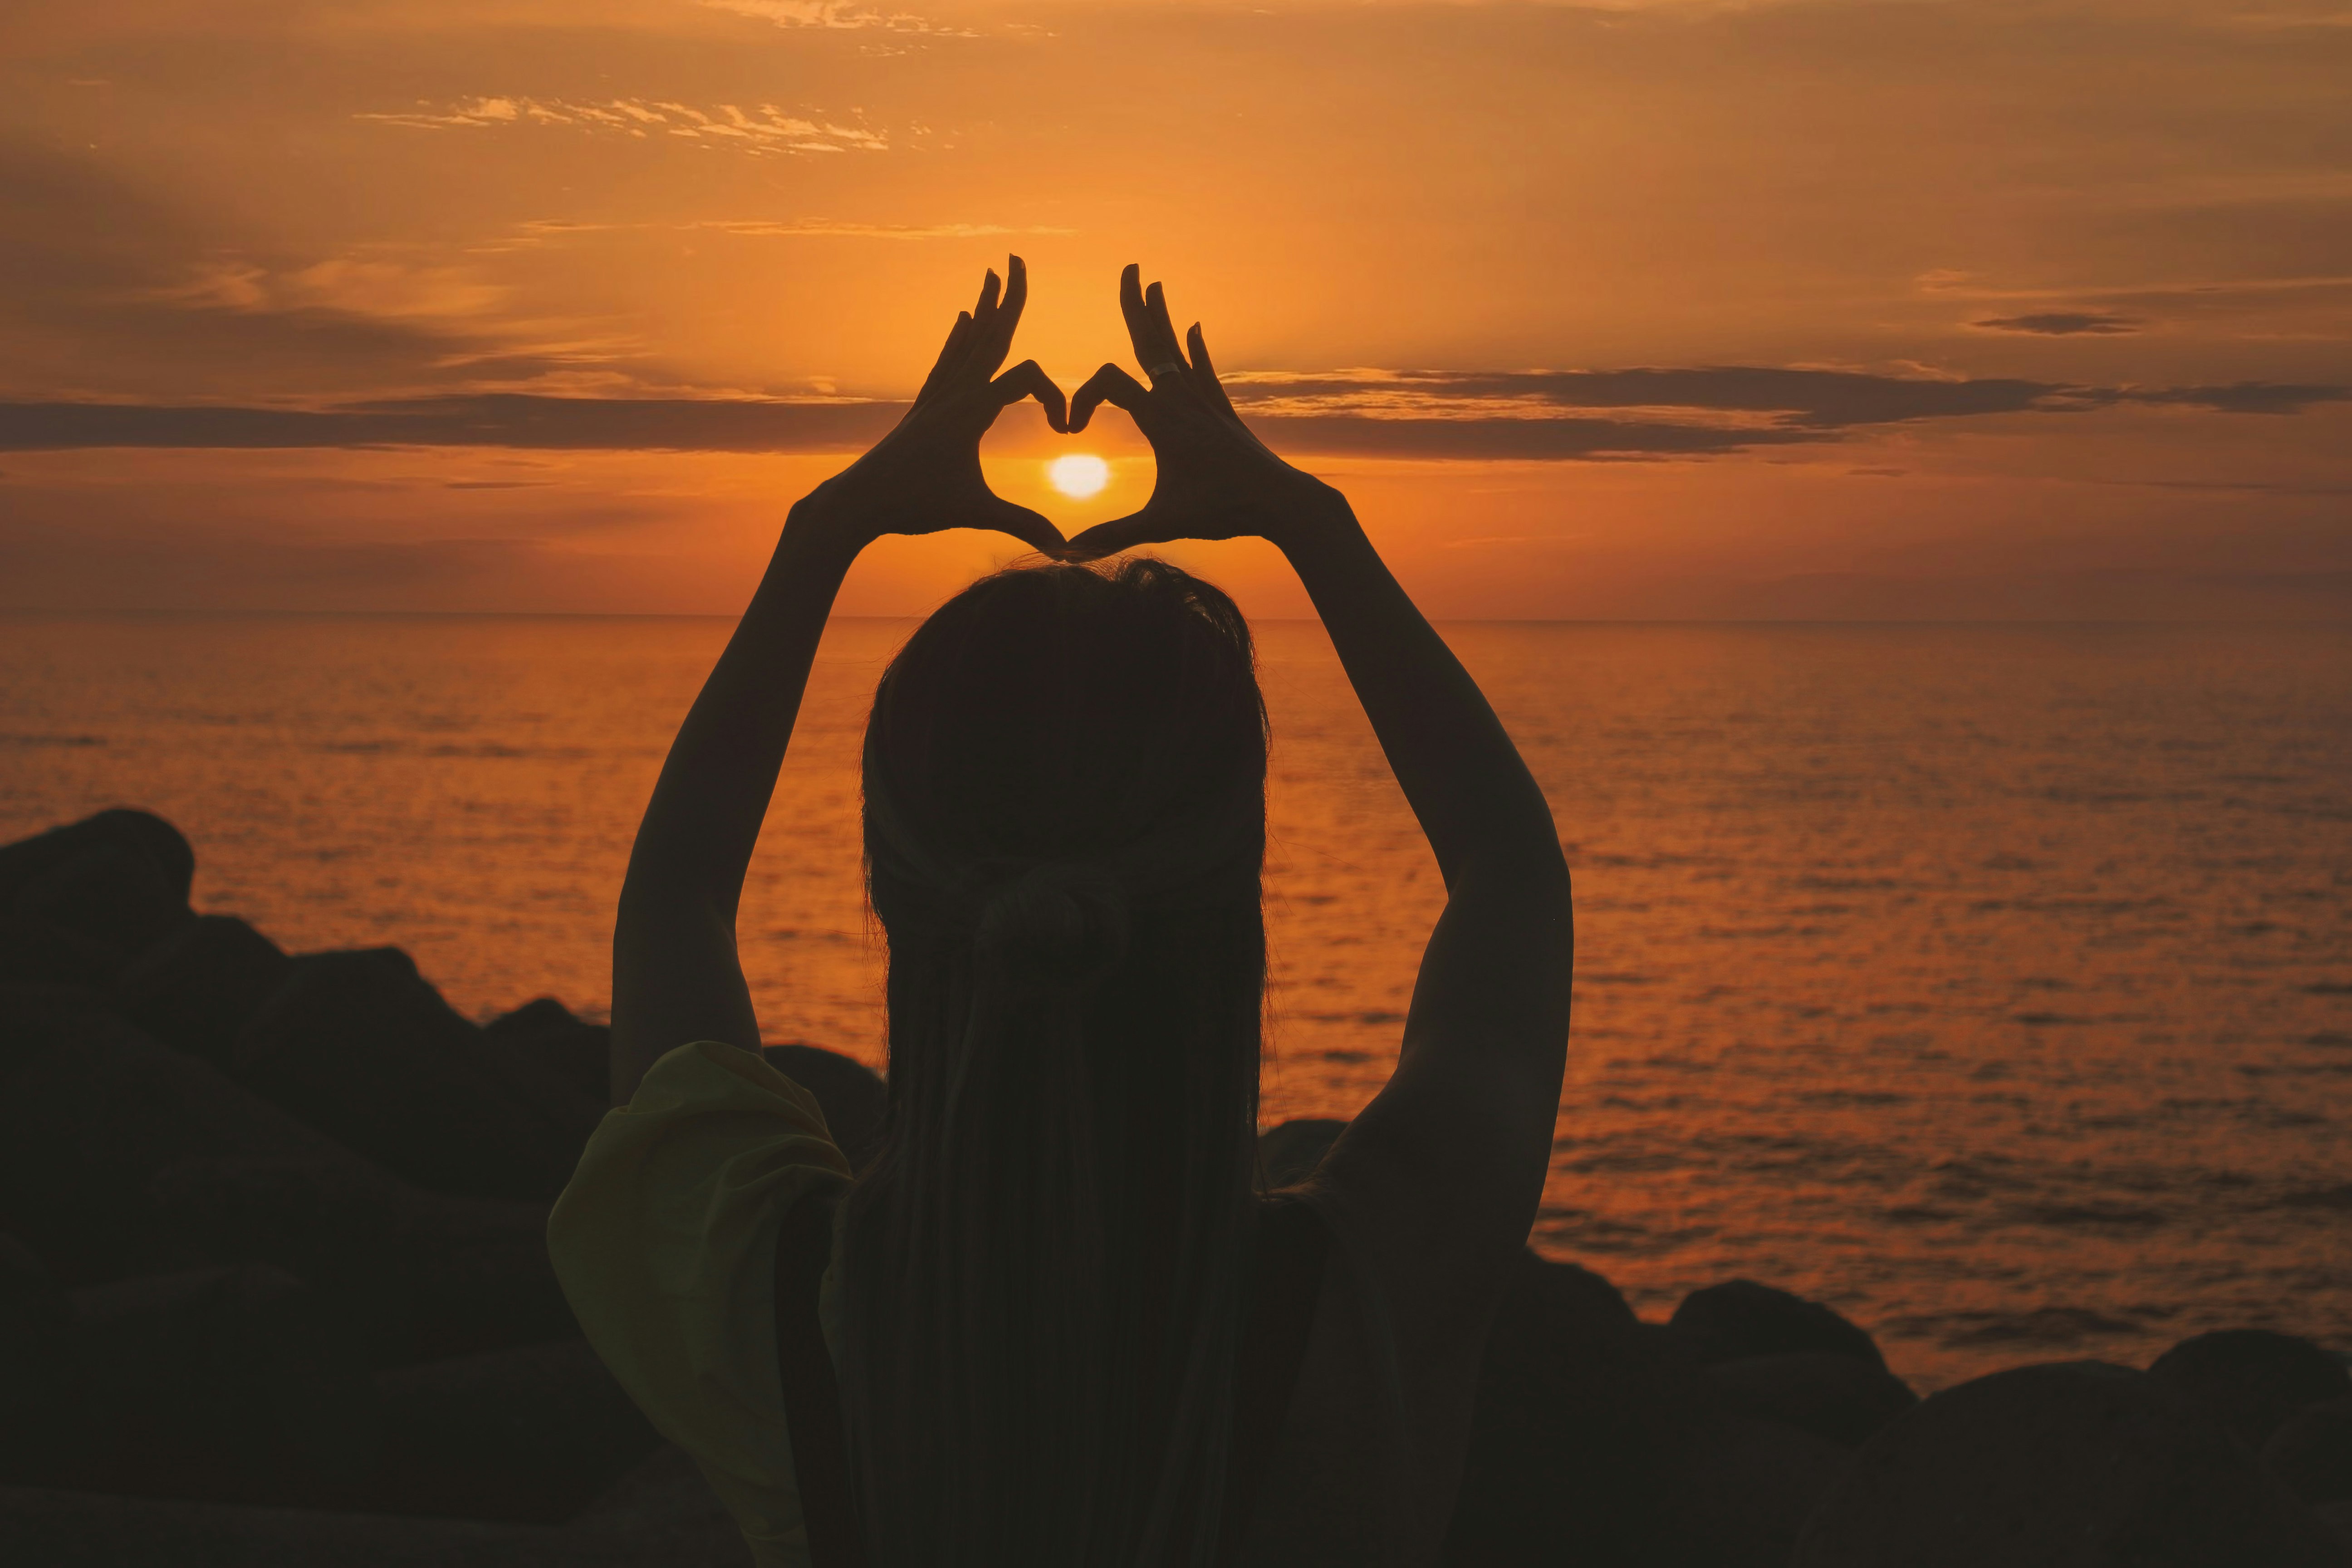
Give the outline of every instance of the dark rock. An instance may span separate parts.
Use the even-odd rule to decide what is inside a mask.
[[[1260,1162],[1268,1191],[1292,1185],[1307,1178],[1347,1125],[1347,1121],[1330,1119],[1293,1119],[1265,1131],[1259,1138]]]
[[[2305,1339],[2264,1330],[2243,1329],[2212,1331],[2186,1339],[2161,1354],[2148,1368],[2150,1375],[2179,1392],[2192,1406],[2231,1432],[2252,1451],[2258,1453],[2289,1415],[2308,1405],[2352,1396],[2352,1373],[2328,1352]]]
[[[72,1388],[69,1373],[71,1307],[47,1271],[26,1247],[11,1237],[0,1236],[0,1477],[35,1474],[59,1426],[68,1420]]]
[[[577,1335],[578,1327],[558,1285],[545,1250],[546,1207],[536,1204],[456,1197],[424,1191],[362,1167],[286,1161],[213,1159],[186,1161],[159,1172],[152,1185],[157,1210],[214,1258],[276,1264],[311,1282],[341,1311],[378,1366],[438,1359]]]
[[[1706,1417],[1706,1394],[1696,1373],[1642,1327],[1612,1285],[1575,1265],[1551,1262],[1524,1252],[1507,1282],[1485,1351],[1463,1478],[1441,1560],[1455,1568],[1517,1568],[1557,1564],[1570,1549],[1590,1568],[1675,1568],[1696,1562],[1678,1508],[1676,1471],[1694,1428]]]
[[[549,1076],[566,1083],[601,1110],[610,1105],[610,1027],[580,1019],[554,997],[540,997],[485,1025],[485,1034]]]
[[[85,992],[0,988],[0,1100],[16,1117],[0,1138],[0,1223],[69,1283],[100,1281],[218,1262],[268,1262],[299,1275],[347,1307],[382,1362],[448,1355],[577,1333],[544,1250],[544,1205],[449,1197],[412,1187],[227,1079],[203,1061],[155,1042]]]
[[[240,1081],[386,1168],[436,1191],[488,1197],[551,1199],[569,1179],[588,1130],[576,1107],[533,1092],[499,1053],[486,1047],[480,1029],[450,1009],[398,949],[315,953],[294,960],[285,979],[236,1038],[231,1070]]]
[[[1673,1562],[1696,1568],[1786,1568],[1807,1521],[1852,1464],[1852,1450],[1806,1431],[1732,1412],[1717,1412],[1694,1421],[1675,1451],[1670,1489],[1676,1531],[1662,1534],[1660,1556],[1637,1558],[1633,1563]]]
[[[373,1473],[381,1456],[384,1427],[373,1384],[362,1360],[302,1282],[272,1268],[215,1268],[72,1291],[76,1430],[58,1433],[65,1481],[94,1489],[244,1500],[289,1500],[320,1486],[349,1485]]]
[[[1701,1364],[1762,1356],[1816,1351],[1848,1355],[1885,1371],[1885,1359],[1869,1334],[1827,1306],[1806,1300],[1787,1291],[1747,1279],[1736,1279],[1689,1293],[1676,1309],[1668,1325]]]
[[[106,944],[41,921],[0,916],[0,984],[24,984],[101,989],[109,984],[124,964],[122,955]]]
[[[726,1568],[741,1568],[747,1553],[743,1538],[695,1461],[679,1447],[666,1443],[619,1479],[566,1527],[571,1534],[606,1541],[625,1540],[662,1551],[668,1565],[724,1564]]]
[[[156,1037],[226,1068],[240,1030],[284,981],[293,963],[276,944],[240,918],[207,914],[189,922],[142,955],[116,980],[115,993],[126,1015]]]
[[[748,1547],[690,1460],[676,1449],[664,1447],[622,1478],[598,1503],[562,1528],[482,1521],[152,1500],[0,1486],[0,1561],[12,1568],[750,1568]]]
[[[2352,1500],[2352,1400],[2339,1399],[2305,1406],[2285,1418],[2263,1447],[2261,1457],[2264,1466],[2293,1488],[2305,1500],[2315,1504]]]
[[[1919,1401],[1909,1386],[1888,1372],[1843,1353],[1814,1350],[1718,1362],[1707,1367],[1707,1377],[1727,1409],[1794,1427],[1839,1445],[1854,1447]]]
[[[2202,1419],[2164,1384],[2142,1373],[2094,1362],[2015,1368],[1939,1392],[1892,1422],[1868,1442],[1813,1513],[1793,1554],[1793,1568],[1981,1568],[1985,1563],[2151,1568],[2341,1568],[2343,1552],[2313,1512],[2224,1433]]]
[[[817,1098],[834,1139],[856,1171],[862,1171],[879,1150],[887,1121],[889,1106],[887,1085],[871,1068],[842,1054],[807,1044],[763,1047],[763,1059]]]
[[[194,865],[194,851],[185,837],[167,821],[151,813],[120,806],[0,847],[0,906],[13,902],[29,883],[92,848],[107,846],[121,848],[147,861],[157,873],[168,894],[184,907],[190,898]]]
[[[572,1517],[655,1450],[660,1438],[583,1340],[573,1340],[424,1364],[379,1376],[394,1449],[387,1483],[398,1510],[553,1523]]]
[[[137,850],[114,843],[97,843],[24,880],[5,908],[15,920],[41,921],[130,957],[139,954],[194,918],[183,892],[175,891],[163,870]]]
[[[2315,1505],[2314,1510],[2348,1552],[2352,1552],[2352,1500],[2335,1500]]]
[[[9,1122],[0,1136],[0,1222],[69,1284],[170,1269],[209,1260],[187,1235],[158,1212],[150,1187],[158,1171],[191,1159],[260,1159],[340,1166],[383,1180],[382,1172],[195,1058],[158,1043],[85,991],[21,986],[0,989],[0,1104],[8,1107]]]

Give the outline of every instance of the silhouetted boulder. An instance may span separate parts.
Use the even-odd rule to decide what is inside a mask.
[[[429,1193],[363,1167],[295,1161],[206,1159],[184,1162],[158,1172],[152,1185],[156,1210],[211,1257],[281,1266],[312,1283],[340,1310],[376,1365],[394,1365],[577,1335],[578,1328],[545,1251],[546,1206],[526,1202],[464,1198]]]
[[[150,1186],[158,1170],[194,1158],[257,1158],[373,1170],[349,1151],[232,1081],[201,1060],[162,1045],[108,1009],[100,999],[78,988],[0,986],[0,1101],[8,1120],[0,1132],[0,1222],[69,1283],[176,1268],[208,1260],[182,1228],[158,1215]]]
[[[2313,1405],[2352,1396],[2352,1375],[2335,1356],[2305,1339],[2264,1330],[2242,1329],[2206,1332],[2179,1342],[2151,1363],[2148,1374],[2177,1391],[2195,1408],[2231,1432],[2251,1451],[2259,1453],[2280,1426],[2297,1410]]]
[[[103,989],[122,967],[122,955],[106,944],[41,921],[0,915],[0,984],[56,985]]]
[[[125,1015],[159,1039],[226,1068],[239,1031],[286,979],[293,962],[271,941],[245,921],[233,916],[204,915],[184,925],[135,960],[118,978],[114,991]]]
[[[41,921],[98,943],[129,959],[142,952],[194,918],[183,893],[175,892],[163,871],[144,855],[118,844],[99,843],[26,879],[6,908],[14,919]]]
[[[76,1431],[61,1435],[68,1483],[94,1489],[258,1500],[304,1497],[320,1487],[353,1484],[374,1473],[382,1455],[384,1426],[373,1384],[362,1357],[302,1282],[275,1268],[243,1267],[202,1269],[73,1291]]]
[[[580,1019],[554,997],[540,997],[485,1025],[485,1033],[553,1079],[569,1085],[602,1110],[610,1104],[610,1027]]]
[[[1707,1415],[1707,1395],[1695,1371],[1641,1325],[1612,1285],[1586,1269],[1523,1253],[1506,1285],[1484,1353],[1465,1468],[1442,1560],[1456,1568],[1534,1568],[1570,1558],[1591,1568],[1672,1568],[1694,1561],[1678,1506],[1679,1470],[1693,1428]]]
[[[122,849],[146,861],[155,870],[168,895],[184,907],[190,898],[194,865],[194,851],[185,837],[167,821],[151,813],[120,806],[0,847],[0,906],[12,902],[34,881],[90,849],[108,846]]]
[[[57,1427],[67,1419],[72,1393],[69,1372],[71,1307],[47,1271],[29,1250],[12,1237],[0,1235],[0,1478],[34,1474],[54,1443]]]
[[[12,1568],[748,1568],[745,1542],[691,1461],[675,1448],[662,1447],[625,1475],[595,1504],[562,1527],[438,1517],[397,1517],[380,1511],[333,1512],[317,1509],[244,1506],[0,1486],[0,1561]]]
[[[1851,1464],[1852,1450],[1810,1432],[1727,1410],[1697,1416],[1682,1434],[1674,1454],[1667,1492],[1675,1528],[1662,1534],[1656,1553],[1629,1560],[1627,1568],[1670,1563],[1691,1568],[1786,1568],[1808,1519]]]
[[[1307,1179],[1347,1125],[1347,1121],[1331,1119],[1293,1119],[1266,1131],[1259,1138],[1260,1163],[1269,1190],[1290,1185]]]
[[[1751,1280],[1736,1279],[1690,1292],[1675,1310],[1668,1326],[1702,1365],[1760,1356],[1817,1351],[1850,1355],[1883,1371],[1885,1361],[1869,1334],[1828,1307]]]
[[[2343,1551],[2319,1519],[2237,1444],[2157,1380],[2139,1373],[2092,1362],[2018,1367],[1934,1394],[1876,1434],[1816,1509],[1794,1553],[1793,1568],[1983,1568],[1984,1564],[2157,1568],[2341,1568]]]
[[[1813,1350],[1744,1358],[1709,1364],[1706,1376],[1727,1409],[1794,1427],[1849,1448],[1857,1446],[1919,1401],[1908,1385],[1887,1371],[1844,1353]]]
[[[2284,1419],[2264,1446],[2261,1457],[2264,1466],[2293,1488],[2305,1500],[2315,1504],[2352,1500],[2352,1400],[2339,1399],[2305,1406]]]
[[[889,1110],[887,1087],[870,1068],[850,1058],[822,1047],[805,1045],[765,1046],[761,1053],[768,1063],[817,1098],[833,1137],[855,1170],[863,1170],[879,1150]]]
[[[657,1552],[664,1568],[741,1568],[747,1555],[741,1535],[695,1461],[682,1449],[665,1443],[617,1480],[566,1525],[567,1533],[602,1542],[626,1541]]]
[[[487,1047],[479,1029],[451,1009],[395,948],[315,953],[294,960],[284,980],[239,1034],[231,1067],[238,1080],[392,1171],[436,1191],[489,1197],[551,1199],[569,1179],[590,1126],[574,1102],[534,1092],[500,1053]]]
[[[553,1523],[570,1518],[656,1449],[659,1436],[583,1340],[572,1340],[417,1365],[378,1376],[392,1441],[388,1505],[408,1511]]]

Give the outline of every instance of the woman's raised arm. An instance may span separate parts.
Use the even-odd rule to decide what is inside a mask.
[[[1007,531],[1037,550],[1058,549],[1062,536],[1043,516],[993,496],[982,478],[977,444],[1003,406],[1034,395],[1057,430],[1066,426],[1063,395],[1033,360],[999,374],[1026,299],[1025,265],[1012,257],[1003,284],[990,271],[974,310],[961,313],[933,369],[901,424],[856,463],[793,507],[762,583],[673,742],[635,839],[617,910],[614,941],[612,1097],[625,1104],[653,1061],[679,1045],[709,1038],[757,1050],[761,1037],[735,947],[735,919],[744,877],[783,759],[824,626],[843,578],[859,552],[877,536],[971,527]]]
[[[1442,1317],[1465,1292],[1475,1300],[1485,1269],[1499,1270],[1527,1240],[1548,1172],[1565,1060],[1572,948],[1569,875],[1547,803],[1484,695],[1387,569],[1339,491],[1283,462],[1245,429],[1218,381],[1197,324],[1181,349],[1158,284],[1143,292],[1130,266],[1121,279],[1122,304],[1148,388],[1116,365],[1105,365],[1073,398],[1071,426],[1080,429],[1102,400],[1129,410],[1158,455],[1159,486],[1141,511],[1078,534],[1072,549],[1103,552],[1176,539],[1261,535],[1284,551],[1309,593],[1444,876],[1449,899],[1423,958],[1395,1074],[1330,1152],[1320,1173],[1376,1215],[1390,1282],[1402,1297],[1424,1272],[1444,1287],[1423,1304]]]

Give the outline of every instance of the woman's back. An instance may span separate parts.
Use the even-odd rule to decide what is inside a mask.
[[[1145,510],[1070,542],[1087,556],[1172,539],[1258,532],[1285,551],[1308,588],[1445,876],[1450,900],[1425,955],[1395,1076],[1273,1218],[1258,1209],[1254,1142],[1265,952],[1260,899],[1265,739],[1245,626],[1224,595],[1172,567],[1047,565],[987,578],[941,609],[911,638],[878,689],[866,752],[868,888],[889,943],[890,1128],[874,1165],[843,1185],[830,1225],[840,1438],[858,1548],[880,1564],[1432,1561],[1453,1500],[1482,1342],[1506,1268],[1526,1237],[1548,1163],[1565,1041],[1570,938],[1566,871],[1543,800],[1478,690],[1396,584],[1338,493],[1279,463],[1234,418],[1195,328],[1189,359],[1130,268],[1121,292],[1150,390],[1108,365],[1077,395],[1073,428],[1105,399],[1129,409],[1160,457],[1160,486]],[[758,1042],[730,932],[735,901],[834,588],[874,533],[979,521],[1058,547],[1049,523],[987,495],[970,447],[1004,401],[1034,392],[1060,428],[1059,396],[1031,364],[997,377],[1024,286],[1016,263],[1011,289],[961,321],[907,424],[794,510],[768,577],[678,737],[641,831],[615,933],[615,1097],[671,1074],[680,1040]]]

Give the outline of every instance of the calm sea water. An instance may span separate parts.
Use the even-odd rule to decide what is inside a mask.
[[[2352,1345],[2352,628],[1462,626],[1447,634],[1493,698],[1549,795],[1577,878],[1580,945],[1572,1058],[1538,1246],[1605,1271],[1654,1316],[1693,1286],[1746,1274],[1825,1299],[1876,1331],[1897,1367],[1928,1387],[2016,1361],[2089,1354],[2140,1362],[2176,1337],[2214,1325],[2269,1324]],[[244,914],[289,948],[402,944],[460,1008],[483,1016],[546,993],[590,1013],[604,1005],[610,913],[635,824],[670,733],[729,628],[710,620],[401,619],[0,620],[0,836],[13,837],[112,803],[146,805],[177,821],[197,846],[199,907]],[[1269,894],[1276,978],[1265,1118],[1352,1113],[1384,1080],[1439,889],[1433,867],[1318,627],[1280,622],[1260,627],[1276,738]],[[748,890],[740,931],[765,1030],[878,1059],[880,956],[858,885],[855,767],[864,702],[907,623],[846,621],[831,630]]]

